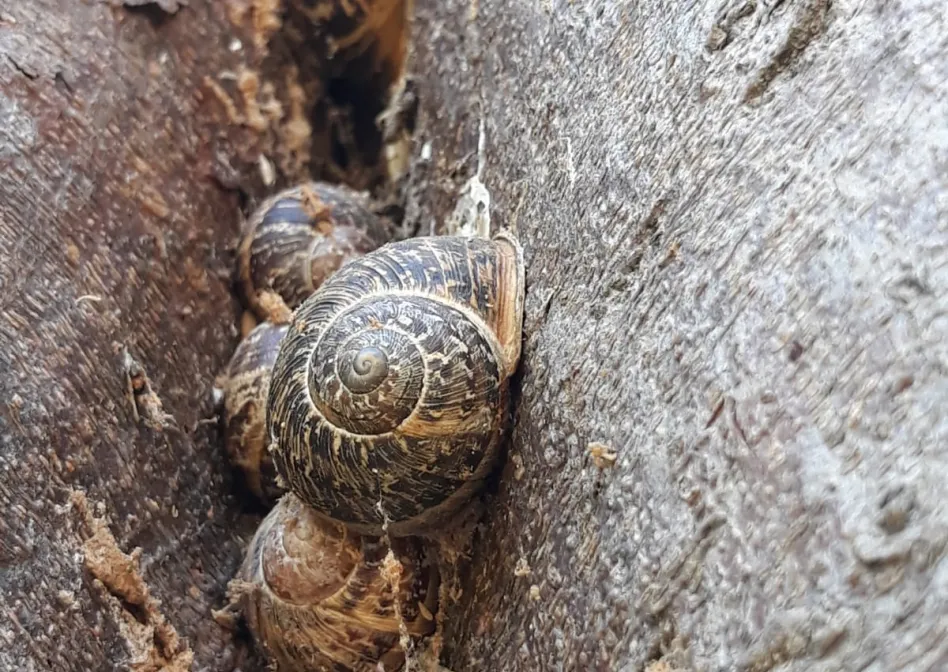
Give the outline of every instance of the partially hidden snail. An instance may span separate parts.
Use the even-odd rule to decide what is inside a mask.
[[[403,666],[407,654],[403,643],[434,632],[438,598],[439,574],[417,539],[382,539],[361,536],[319,516],[290,493],[279,501],[257,530],[236,581],[230,587],[231,599],[240,605],[259,646],[280,671],[317,672],[397,670]]]
[[[388,238],[388,231],[382,220],[366,208],[357,194],[348,188],[319,182],[311,182],[281,191],[258,206],[249,219],[238,250],[238,275],[244,300],[263,321],[256,325],[238,345],[222,376],[221,386],[224,397],[224,437],[229,459],[240,471],[247,487],[268,507],[285,491],[279,484],[268,452],[264,425],[268,383],[279,344],[286,332],[291,310],[310,294],[342,264],[382,245]]]
[[[267,199],[257,207],[249,218],[237,252],[238,281],[243,299],[260,318],[267,319],[267,311],[260,301],[261,292],[275,292],[292,311],[344,263],[386,243],[390,237],[386,224],[366,207],[355,192],[346,187],[330,185],[322,182],[310,182],[286,189]]]
[[[256,532],[231,592],[259,646],[276,669],[305,672],[401,670],[414,640],[434,632],[440,579],[422,540],[408,536],[426,533],[443,523],[473,496],[494,464],[509,415],[509,380],[519,364],[525,280],[522,249],[512,234],[502,233],[493,238],[430,237],[385,244],[385,227],[343,190],[312,182],[269,198],[252,217],[238,256],[243,297],[263,320],[238,347],[228,368],[225,401],[229,454],[244,471],[251,490],[274,506]]]
[[[453,515],[479,488],[494,464],[509,413],[509,381],[520,359],[525,281],[522,247],[510,233],[502,232],[491,239],[459,236],[421,237],[390,243],[342,266],[297,308],[273,366],[267,400],[267,429],[272,462],[288,488],[322,515],[360,533],[399,536],[427,533]]]
[[[271,505],[286,491],[277,484],[275,471],[268,451],[265,428],[266,402],[270,373],[278,351],[279,345],[287,330],[287,324],[268,321],[260,323],[239,343],[224,372],[221,386],[224,394],[224,437],[227,454],[231,464],[238,468],[248,489],[263,503]]]

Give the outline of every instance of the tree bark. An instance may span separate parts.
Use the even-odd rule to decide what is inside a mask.
[[[450,231],[456,203],[476,176],[489,194],[492,224],[516,229],[526,249],[528,290],[521,387],[511,450],[459,599],[447,618],[445,665],[458,670],[770,670],[931,670],[948,668],[948,512],[943,503],[948,474],[948,87],[948,11],[944,3],[841,1],[736,2],[419,0],[411,64],[421,102],[408,213],[426,230]]]
[[[942,3],[799,0],[671,4],[654,1],[416,0],[410,69],[420,104],[405,202],[406,220],[423,233],[463,230],[487,208],[493,227],[514,227],[525,247],[528,285],[524,350],[511,446],[453,604],[447,605],[443,663],[453,670],[933,670],[948,666],[948,512],[942,502],[948,435],[948,142],[948,12]],[[210,387],[238,341],[230,252],[244,202],[327,168],[326,116],[293,106],[318,98],[319,84],[271,40],[266,2],[162,2],[133,9],[110,4],[33,0],[0,7],[0,662],[1,670],[259,670],[232,634],[212,619],[260,516],[240,496],[216,430]],[[375,183],[371,173],[348,170],[359,187]],[[301,119],[312,121],[311,137],[293,133]]]
[[[321,50],[287,49],[292,40],[272,38],[281,28],[279,3],[265,0],[125,2],[34,0],[0,4],[0,510],[0,670],[233,670],[245,665],[244,648],[212,618],[261,515],[241,496],[217,430],[212,385],[237,343],[239,306],[232,291],[233,248],[244,206],[284,185],[330,169],[326,148],[332,139],[329,118],[316,109],[321,89]],[[369,168],[357,175],[358,151],[348,163],[355,187],[373,182]]]

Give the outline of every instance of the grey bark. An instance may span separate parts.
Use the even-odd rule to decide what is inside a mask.
[[[241,206],[331,163],[329,155],[309,152],[329,145],[330,131],[315,114],[312,128],[303,128],[320,90],[319,48],[288,50],[278,37],[265,49],[280,23],[267,21],[276,3],[133,2],[74,2],[70,0],[0,1],[0,670],[157,671],[249,669],[245,646],[212,618],[260,516],[227,463],[216,425],[212,386],[238,341],[239,306],[232,292],[233,247],[241,220]]]
[[[509,460],[487,514],[460,602],[447,619],[445,664],[455,670],[642,670],[647,664],[697,670],[948,670],[948,513],[944,497],[948,460],[948,5],[923,0],[740,2],[422,0],[417,3],[411,67],[421,102],[408,213],[427,230],[445,231],[463,187],[477,173],[489,193],[492,225],[516,227],[526,251],[528,291],[521,390]],[[616,452],[611,463],[598,441]]]
[[[448,607],[443,662],[456,672],[468,670],[660,670],[937,670],[948,666],[948,518],[943,493],[948,474],[948,298],[948,11],[942,2],[795,1],[670,4],[655,1],[417,0],[411,69],[421,104],[405,213],[422,231],[448,232],[474,216],[487,188],[492,225],[515,227],[527,253],[528,296],[522,373],[512,443],[455,605]],[[196,669],[231,670],[243,664],[230,634],[210,619],[259,517],[244,515],[218,438],[206,423],[209,386],[237,342],[227,247],[236,232],[239,198],[212,181],[262,196],[256,160],[277,141],[233,122],[202,85],[205,77],[260,64],[261,54],[228,50],[237,35],[249,51],[254,36],[232,31],[224,4],[188,2],[171,21],[157,12],[38,0],[0,7],[0,667],[4,670],[121,670],[138,655],[156,670],[190,648]],[[135,548],[142,547],[139,569],[113,575],[107,570]],[[165,620],[185,642],[171,647]]]
[[[181,670],[193,658],[197,669],[232,669],[235,653],[230,634],[209,617],[255,523],[234,503],[231,474],[219,454],[210,393],[213,378],[236,343],[237,306],[231,294],[227,248],[239,224],[238,186],[261,193],[256,165],[235,155],[239,145],[253,157],[257,134],[239,125],[230,126],[204,80],[245,57],[222,48],[196,66],[194,57],[205,41],[249,40],[248,33],[230,24],[222,9],[190,8],[201,20],[186,25],[157,10],[132,12],[106,3],[40,2],[4,3],[0,9],[0,510],[0,670]]]

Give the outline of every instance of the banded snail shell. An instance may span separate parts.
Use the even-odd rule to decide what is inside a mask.
[[[284,190],[262,202],[249,219],[237,253],[239,282],[244,299],[257,315],[266,320],[268,314],[260,299],[261,292],[272,291],[279,295],[289,309],[294,309],[345,262],[386,243],[390,236],[383,221],[366,207],[356,192],[342,186],[335,186],[320,182],[311,182]]]
[[[361,532],[407,535],[425,532],[444,521],[477,491],[493,466],[509,413],[509,380],[519,363],[524,295],[524,267],[521,247],[513,236],[503,232],[492,239],[457,237],[422,237],[389,244],[345,265],[297,309],[274,365],[269,391],[267,423],[273,464],[290,489],[321,514]]]
[[[355,534],[341,525],[321,518],[290,493],[278,502],[258,528],[237,577],[238,602],[259,647],[280,669],[302,672],[332,671],[375,672],[380,669],[394,671],[401,667],[406,657],[401,642],[402,626],[409,637],[429,636],[435,629],[434,615],[438,609],[439,574],[418,539],[394,539],[389,541]]]
[[[224,432],[226,451],[231,464],[240,469],[246,486],[263,504],[272,505],[285,491],[276,483],[276,474],[267,446],[265,422],[266,418],[266,404],[270,373],[278,352],[279,345],[287,330],[287,325],[267,321],[259,323],[236,348],[224,372]]]

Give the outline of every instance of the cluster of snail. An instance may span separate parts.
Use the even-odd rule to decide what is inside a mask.
[[[475,494],[494,464],[508,414],[509,380],[520,359],[524,282],[523,252],[515,238],[504,232],[493,237],[437,236],[390,242],[386,226],[348,188],[313,182],[286,190],[262,203],[248,221],[238,252],[239,284],[243,300],[261,321],[238,346],[223,379],[225,433],[228,456],[241,470],[251,491],[272,508],[257,530],[235,582],[237,601],[258,646],[279,670],[396,670],[404,666],[413,639],[434,632],[440,582],[437,567],[427,556],[423,539],[441,531]]]

